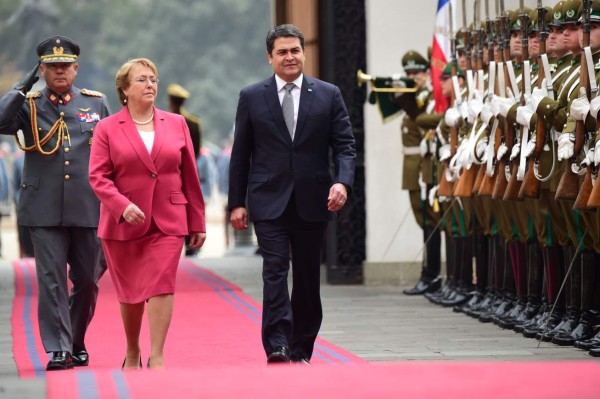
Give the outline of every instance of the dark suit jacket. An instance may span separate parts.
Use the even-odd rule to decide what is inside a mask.
[[[354,178],[355,144],[349,117],[339,89],[333,85],[304,75],[301,91],[299,108],[294,141],[292,141],[285,123],[274,76],[241,90],[236,117],[234,142],[231,155],[228,208],[245,207],[247,198],[250,220],[255,221],[276,219],[284,212],[293,191],[299,215],[306,221],[316,222],[330,220],[333,214],[326,209],[329,190],[333,183],[340,182],[351,188]],[[330,149],[333,163],[333,170],[330,161]]]

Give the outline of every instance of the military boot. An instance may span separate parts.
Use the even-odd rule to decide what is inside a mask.
[[[509,311],[502,315],[497,316],[493,318],[493,322],[501,326],[503,321],[511,321],[517,318],[526,307],[527,302],[526,265],[526,245],[518,241],[513,241],[509,243],[509,255],[510,255],[513,272],[515,276],[515,281],[517,294],[517,298],[513,306]],[[509,327],[512,328],[512,323]],[[503,328],[509,328],[508,326]]]
[[[425,246],[425,255],[422,267],[420,279],[414,287],[403,291],[404,295],[422,295],[428,292],[435,292],[439,290],[441,286],[440,268],[441,270],[440,261],[441,233],[439,229],[428,226],[425,226],[424,230]]]
[[[486,293],[490,288],[490,284],[489,271],[492,265],[488,262],[489,250],[489,241],[490,237],[482,234],[473,235],[473,243],[474,245],[473,252],[475,260],[476,280],[475,288],[474,292],[469,301],[462,305],[455,306],[452,311],[466,313],[473,308],[477,309],[484,299]]]
[[[473,293],[473,285],[472,281],[473,271],[473,258],[472,237],[470,236],[457,238],[456,244],[456,251],[455,256],[457,260],[457,263],[455,271],[455,277],[458,282],[454,294],[440,301],[439,304],[445,307],[452,307],[466,303],[469,300]]]

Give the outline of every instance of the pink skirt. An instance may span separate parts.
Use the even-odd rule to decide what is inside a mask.
[[[152,220],[149,231],[142,237],[135,239],[123,241],[102,239],[102,243],[109,271],[114,284],[119,302],[131,304],[143,302],[154,296],[166,294],[173,294],[175,290],[176,274],[184,242],[184,237],[166,235],[160,231]]]

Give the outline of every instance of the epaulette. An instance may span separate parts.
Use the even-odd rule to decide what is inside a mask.
[[[85,89],[81,89],[81,93],[84,95],[96,97],[103,97],[103,93],[100,92],[87,89],[83,88]]]
[[[30,91],[32,92],[27,93],[26,97],[27,99],[32,98],[40,98],[42,95],[42,93],[38,91]]]

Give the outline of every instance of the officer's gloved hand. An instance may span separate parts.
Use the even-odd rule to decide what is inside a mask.
[[[512,106],[517,102],[514,98],[505,98],[499,97],[497,98],[499,114],[505,117],[507,116],[508,112]]]
[[[522,126],[526,128],[530,127],[531,120],[535,112],[530,101],[525,104],[527,105],[517,107],[516,121]]]
[[[445,122],[448,126],[453,127],[455,128],[459,126],[462,119],[462,117],[458,109],[454,107],[451,107],[446,110],[444,118]]]
[[[570,116],[576,120],[584,121],[590,111],[590,103],[585,94],[585,90],[586,89],[582,88],[582,93],[583,95],[577,98],[571,103],[570,110]]]
[[[574,155],[574,147],[575,137],[574,133],[563,133],[558,136],[558,160],[569,159]]]
[[[468,106],[467,102],[463,101],[459,106],[458,108],[461,116],[464,120],[467,120],[468,116]]]
[[[483,137],[482,139],[477,142],[475,149],[475,154],[478,160],[482,162],[486,162],[487,158],[486,150],[488,146],[488,137]]]
[[[481,95],[477,92],[475,92],[473,97],[468,103],[468,113],[469,121],[473,121],[470,123],[474,123],[482,111],[483,107],[484,107],[483,102],[481,98]]]
[[[20,90],[23,94],[27,94],[31,89],[35,83],[40,79],[36,76],[41,62],[37,61],[33,69],[26,74],[21,81],[14,86],[14,90]]]
[[[590,102],[590,115],[596,119],[597,121],[598,117],[598,112],[600,109],[600,96],[595,96]]]
[[[451,152],[450,145],[448,144],[444,144],[446,145],[442,145],[439,150],[439,161],[445,161],[449,159],[450,158]]]
[[[594,162],[595,154],[595,150],[594,148],[590,148],[587,152],[586,156],[585,157],[582,161],[580,165],[583,168],[587,167],[587,166],[592,164]]]
[[[481,111],[480,116],[481,121],[486,124],[489,126],[494,115],[491,104],[484,104]]]
[[[525,156],[528,157],[532,155],[535,149],[536,145],[535,134],[527,143],[525,147]]]
[[[594,162],[596,166],[599,166],[600,164],[600,140],[597,140],[595,145],[594,152]]]
[[[534,110],[537,110],[539,104],[544,98],[548,97],[548,93],[546,87],[544,83],[545,79],[544,80],[542,84],[542,88],[535,87],[532,92],[531,97],[532,104]]]
[[[510,161],[512,161],[517,158],[518,158],[520,151],[520,143],[517,143],[513,145],[510,156]]]
[[[497,160],[499,160],[503,158],[508,151],[508,147],[503,143],[499,146],[496,156]]]

